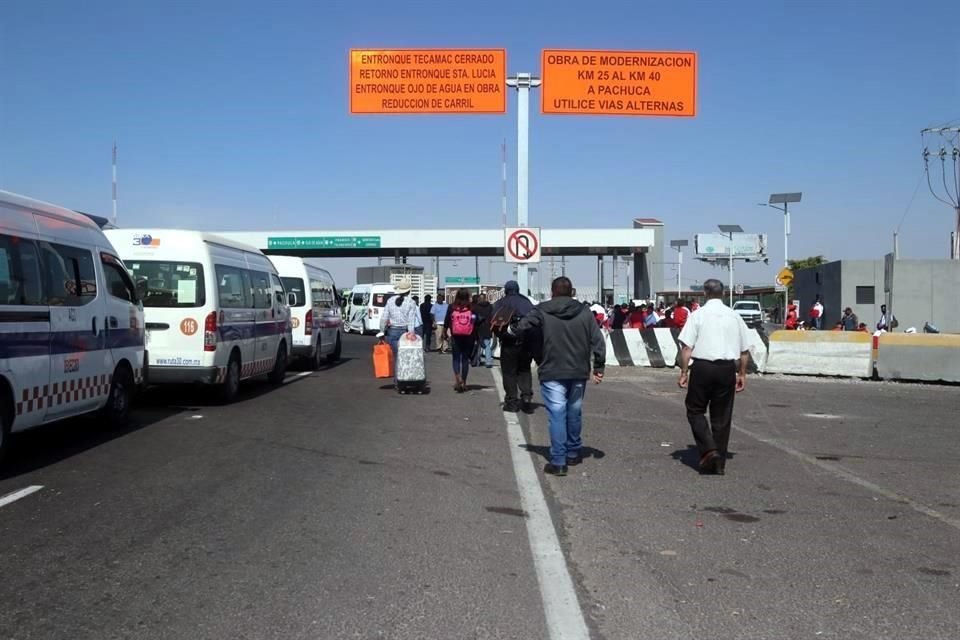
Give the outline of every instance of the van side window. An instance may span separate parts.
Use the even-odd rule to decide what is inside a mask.
[[[275,274],[270,274],[271,286],[275,303],[279,305],[286,305],[286,298],[283,285],[279,277]]]
[[[253,307],[259,309],[266,309],[271,308],[271,288],[269,282],[269,275],[265,272],[251,271],[248,272],[251,282],[253,297]]]
[[[357,293],[353,295],[352,306],[365,306],[364,296],[362,293]]]
[[[44,305],[40,261],[35,243],[31,240],[14,236],[0,235],[0,305]]]
[[[222,265],[215,265],[215,269],[218,285],[219,306],[223,308],[249,308],[253,305],[249,293],[249,281],[243,269]]]
[[[108,293],[112,296],[126,301],[132,304],[137,304],[138,298],[133,283],[122,264],[116,257],[106,253],[101,253],[101,258],[103,265],[104,277]]]
[[[85,249],[41,241],[40,245],[49,306],[82,306],[90,303],[97,297],[96,274],[92,251]]]
[[[313,301],[315,307],[326,308],[330,306],[330,293],[328,287],[322,282],[318,280],[311,280],[310,283],[312,293]]]

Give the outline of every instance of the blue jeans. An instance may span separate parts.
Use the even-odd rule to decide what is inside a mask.
[[[484,363],[488,368],[493,366],[493,341],[492,337],[482,338],[480,347],[484,359]]]
[[[469,374],[470,362],[475,342],[474,336],[452,336],[453,354],[453,370],[456,376],[457,374],[465,383]]]
[[[541,394],[547,411],[551,444],[550,451],[551,463],[557,466],[567,465],[567,459],[574,459],[579,456],[581,446],[582,414],[582,403],[587,381],[580,379],[541,381]]]
[[[394,363],[396,363],[398,352],[398,344],[400,339],[406,332],[406,328],[402,327],[390,327],[386,329],[385,335],[387,342],[390,346],[393,352],[394,359]]]

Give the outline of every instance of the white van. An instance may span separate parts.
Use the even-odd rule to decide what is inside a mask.
[[[273,264],[257,249],[210,234],[194,231],[152,229],[124,230],[106,232],[128,267],[145,308],[146,338],[151,384],[200,383],[218,385],[222,401],[228,402],[236,396],[241,380],[266,375],[273,384],[282,383],[288,365],[292,340],[289,308],[283,286]]]
[[[290,297],[292,332],[292,353],[294,357],[306,359],[312,368],[318,368],[324,361],[335,362],[340,359],[342,350],[341,330],[343,324],[339,298],[334,279],[328,271],[305,262],[302,258],[287,256],[269,256],[277,270],[286,292]]]
[[[380,322],[380,316],[387,301],[396,293],[393,285],[385,283],[359,284],[352,288],[344,328],[345,332],[355,331],[364,334],[375,334],[379,332]]]
[[[135,385],[142,381],[144,362],[144,317],[132,280],[103,232],[88,216],[0,190],[0,454],[7,445],[10,433],[80,414],[101,410],[110,426],[121,426],[127,419]]]

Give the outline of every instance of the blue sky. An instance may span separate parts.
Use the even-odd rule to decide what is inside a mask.
[[[755,205],[774,191],[804,191],[804,201],[795,208],[791,256],[881,258],[906,210],[900,250],[908,257],[946,257],[952,214],[922,187],[912,199],[922,167],[919,129],[960,120],[960,3],[954,1],[716,2],[246,2],[136,2],[6,0],[0,20],[0,187],[90,212],[110,211],[110,149],[115,139],[120,147],[120,224],[221,229],[294,228],[485,227],[500,225],[500,143],[505,137],[513,150],[516,124],[513,95],[504,116],[349,116],[347,96],[347,54],[349,47],[506,47],[509,71],[538,71],[541,48],[694,50],[699,54],[698,114],[695,119],[542,116],[531,117],[530,224],[546,227],[626,227],[634,216],[664,219],[668,238],[685,238],[727,222],[770,235],[771,267],[748,265],[737,272],[749,282],[767,282],[782,259],[782,215]],[[686,283],[716,273],[708,267],[684,265]],[[331,262],[349,281],[353,263]],[[515,194],[511,152],[509,193]],[[576,267],[587,278],[592,264]]]

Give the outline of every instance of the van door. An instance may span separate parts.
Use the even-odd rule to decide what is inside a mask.
[[[50,399],[50,364],[49,359],[50,337],[50,310],[44,303],[41,262],[35,240],[20,236],[0,234],[0,373],[8,380],[13,392],[13,429],[28,428],[43,422]]]
[[[250,276],[252,283],[256,321],[255,337],[256,353],[252,372],[247,375],[260,375],[268,372],[272,369],[276,354],[278,341],[275,329],[275,310],[269,274],[261,271],[250,271]]]
[[[292,340],[291,310],[287,303],[284,287],[278,275],[271,273],[270,278],[274,324],[273,330],[276,336],[274,353],[276,353],[281,341],[285,342],[287,352],[285,355],[289,359]]]
[[[109,392],[109,377],[113,370],[112,354],[106,347],[104,299],[98,293],[97,262],[91,248],[41,241],[39,245],[46,283],[50,310],[50,379],[52,400],[46,414],[47,420],[89,411],[102,404]]]
[[[241,378],[249,377],[257,356],[256,345],[256,313],[251,276],[247,270],[232,266],[217,264],[215,270],[218,285],[219,321],[219,336],[216,361],[218,366],[227,367],[229,355],[235,347],[240,350],[241,357]]]
[[[144,343],[144,335],[143,312],[133,283],[120,259],[111,253],[101,250],[100,255],[104,278],[105,290],[104,300],[106,319],[106,345],[111,351],[113,363],[125,361],[129,364],[136,383],[141,379]]]

